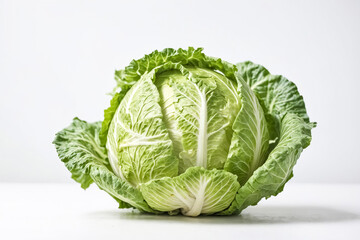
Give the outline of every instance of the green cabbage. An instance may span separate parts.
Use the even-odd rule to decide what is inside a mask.
[[[132,61],[128,67],[115,73],[117,83],[110,106],[104,113],[103,122],[89,123],[75,118],[70,126],[57,133],[54,142],[59,156],[74,178],[84,189],[94,182],[103,190],[110,194],[119,204],[120,208],[136,208],[143,212],[176,214],[181,213],[188,216],[208,215],[212,214],[225,215],[238,214],[249,205],[256,205],[261,199],[276,195],[283,190],[285,184],[293,175],[292,170],[303,149],[309,145],[311,140],[311,130],[316,124],[309,121],[303,99],[294,84],[282,76],[272,75],[262,66],[249,62],[245,62],[234,65],[217,58],[209,57],[203,54],[201,49],[189,48],[185,50],[166,49],[160,52],[155,51],[141,59]]]

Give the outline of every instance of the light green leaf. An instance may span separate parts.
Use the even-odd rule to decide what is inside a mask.
[[[231,141],[232,133],[232,126],[241,105],[239,95],[236,89],[238,85],[220,73],[208,69],[200,68],[189,68],[193,78],[197,79],[197,84],[202,87],[206,87],[209,89],[206,93],[205,97],[206,101],[206,111],[207,113],[206,120],[199,126],[204,128],[204,135],[207,145],[207,151],[204,157],[207,159],[207,163],[204,167],[211,169],[215,168],[219,169],[223,169],[228,153]]]
[[[160,99],[158,91],[152,81],[153,74],[155,73],[151,72],[138,81],[128,92],[121,102],[114,115],[109,129],[106,147],[107,147],[110,163],[115,174],[121,178],[136,186],[140,183],[146,182],[152,179],[168,176],[170,177],[178,175],[178,160],[174,157],[172,143],[162,118],[162,112],[159,103]]]
[[[292,176],[292,170],[303,149],[309,145],[311,140],[311,132],[312,124],[306,122],[301,118],[295,114],[289,113],[284,116],[281,123],[280,140],[276,147],[272,151],[264,164],[256,170],[246,183],[239,190],[234,201],[228,209],[219,214],[226,215],[238,213],[250,205],[255,205],[264,197],[268,198],[272,195],[276,195],[283,190],[284,185]]]
[[[267,157],[267,153],[269,144],[269,135],[267,127],[267,123],[262,109],[257,98],[246,82],[239,77],[240,90],[242,107],[235,120],[232,126],[233,132],[229,154],[224,169],[237,175],[238,176],[238,180],[242,185],[246,182],[256,169],[264,163]]]
[[[231,126],[240,107],[240,103],[239,96],[236,91],[236,85],[223,75],[212,70],[208,69],[181,66],[173,65],[172,68],[177,70],[166,71],[156,76],[156,84],[159,90],[161,100],[160,104],[163,110],[164,120],[169,130],[170,137],[174,143],[175,155],[179,157],[179,172],[182,173],[188,168],[194,166],[201,166],[209,169],[216,168],[221,169],[224,165],[230,144],[232,131]]]
[[[184,215],[191,216],[197,216],[201,214],[212,214],[220,211],[229,206],[234,197],[239,186],[236,176],[223,170],[206,170],[200,167],[193,167],[186,170],[186,172],[175,178],[164,178],[150,181],[150,182],[140,185],[140,189],[147,203],[154,209],[161,211],[166,211],[172,213],[180,210]]]
[[[54,142],[55,146],[60,159],[62,160],[72,175],[73,179],[80,183],[85,190],[93,181],[102,189],[108,193],[118,201],[121,207],[135,207],[143,211],[150,212],[154,212],[145,202],[139,190],[133,188],[130,184],[114,175],[111,170],[110,170],[105,148],[101,147],[99,138],[100,122],[92,123],[88,123],[77,118],[75,118],[70,126],[57,133]]]

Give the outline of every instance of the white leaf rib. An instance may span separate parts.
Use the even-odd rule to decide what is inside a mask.
[[[198,92],[201,102],[200,106],[199,123],[198,142],[197,151],[197,155],[196,166],[201,166],[205,168],[207,167],[207,142],[208,138],[207,133],[207,126],[208,128],[207,121],[207,102],[206,98],[205,91],[201,91],[198,86],[194,83],[193,83]]]
[[[203,208],[205,197],[205,192],[208,182],[209,184],[210,179],[207,180],[200,177],[199,183],[199,187],[198,188],[195,196],[195,200],[189,211],[183,211],[183,214],[189,216],[197,216],[201,214]]]

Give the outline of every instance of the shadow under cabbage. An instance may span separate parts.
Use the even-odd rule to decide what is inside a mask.
[[[243,211],[241,215],[231,216],[200,216],[195,218],[182,216],[182,215],[171,216],[163,214],[164,215],[156,215],[140,213],[136,210],[105,211],[101,212],[93,212],[86,215],[89,217],[108,219],[130,220],[159,221],[188,223],[221,224],[277,224],[281,223],[285,224],[298,223],[313,223],[336,222],[355,220],[360,218],[360,216],[356,214],[341,210],[327,207],[317,206],[266,206],[260,207],[249,208]]]

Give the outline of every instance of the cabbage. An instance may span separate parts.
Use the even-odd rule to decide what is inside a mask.
[[[141,59],[132,61],[128,67],[114,73],[117,83],[109,108],[105,110],[103,122],[89,123],[76,118],[70,126],[57,133],[54,142],[59,156],[76,181],[85,189],[94,182],[103,190],[110,194],[119,204],[119,208],[136,208],[143,212],[176,214],[180,213],[189,216],[204,214],[228,215],[237,214],[250,205],[256,205],[261,199],[276,195],[283,190],[285,184],[293,175],[293,168],[303,149],[309,145],[311,140],[311,130],[316,124],[309,121],[303,99],[294,83],[279,75],[272,75],[262,66],[248,61],[234,65],[217,58],[205,56],[200,49],[189,48],[186,50],[166,49],[160,52],[155,51]]]

